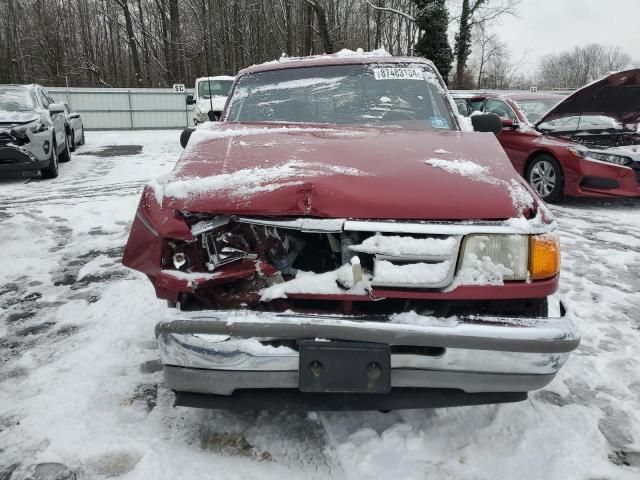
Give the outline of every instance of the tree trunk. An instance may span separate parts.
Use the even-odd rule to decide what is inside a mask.
[[[325,11],[323,7],[319,5],[317,0],[311,3],[315,12],[318,22],[318,30],[320,38],[321,39],[324,52],[322,53],[333,53],[334,48],[329,33]]]
[[[133,66],[134,68],[134,73],[136,77],[136,83],[140,84],[142,81],[142,74],[140,64],[135,36],[133,29],[131,14],[129,9],[128,0],[116,0],[123,12],[125,20],[125,28]]]

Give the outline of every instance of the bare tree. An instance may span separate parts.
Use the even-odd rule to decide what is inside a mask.
[[[613,71],[624,69],[631,64],[631,57],[619,47],[608,47],[597,44],[589,44],[582,46],[578,46],[571,50],[547,55],[541,59],[539,67],[539,84],[547,88],[577,88],[586,84]]]

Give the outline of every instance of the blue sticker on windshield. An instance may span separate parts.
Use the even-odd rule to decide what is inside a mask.
[[[440,117],[430,117],[429,120],[430,122],[432,127],[436,129],[449,129],[449,124],[446,118]]]

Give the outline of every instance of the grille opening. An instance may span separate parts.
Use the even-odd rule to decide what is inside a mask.
[[[390,350],[391,354],[424,356],[437,358],[443,356],[445,353],[446,349],[442,347],[421,346],[401,345],[391,345]],[[270,346],[275,348],[280,347],[286,347],[299,352],[299,340],[263,339],[259,342],[265,346]]]
[[[370,320],[379,317],[380,321],[387,321],[390,315],[416,311],[420,315],[440,318],[453,317],[467,318],[476,316],[501,317],[546,317],[548,313],[547,299],[519,299],[497,300],[453,301],[405,299],[400,298],[375,301],[330,300],[314,299],[279,299],[268,302],[260,302],[250,308],[247,303],[248,298],[230,300],[229,295],[219,302],[220,297],[209,298],[204,302],[193,294],[182,293],[180,300],[180,309],[186,311],[198,311],[212,308],[217,309],[242,309],[252,311],[282,313],[289,311],[301,314],[340,315],[353,316],[356,321],[358,316],[365,317]]]

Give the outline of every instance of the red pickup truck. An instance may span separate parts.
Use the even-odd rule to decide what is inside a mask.
[[[501,128],[499,117],[492,114],[461,118],[441,78],[431,61],[343,51],[338,54],[274,62],[242,70],[234,83],[221,121],[183,132],[184,151],[173,172],[144,188],[122,263],[147,275],[159,298],[167,300],[171,309],[155,326],[167,386],[176,392],[176,405],[215,408],[391,409],[464,405],[520,401],[532,390],[547,386],[579,343],[579,336],[554,294],[559,282],[560,252],[555,220],[542,201],[513,168],[494,135]]]

